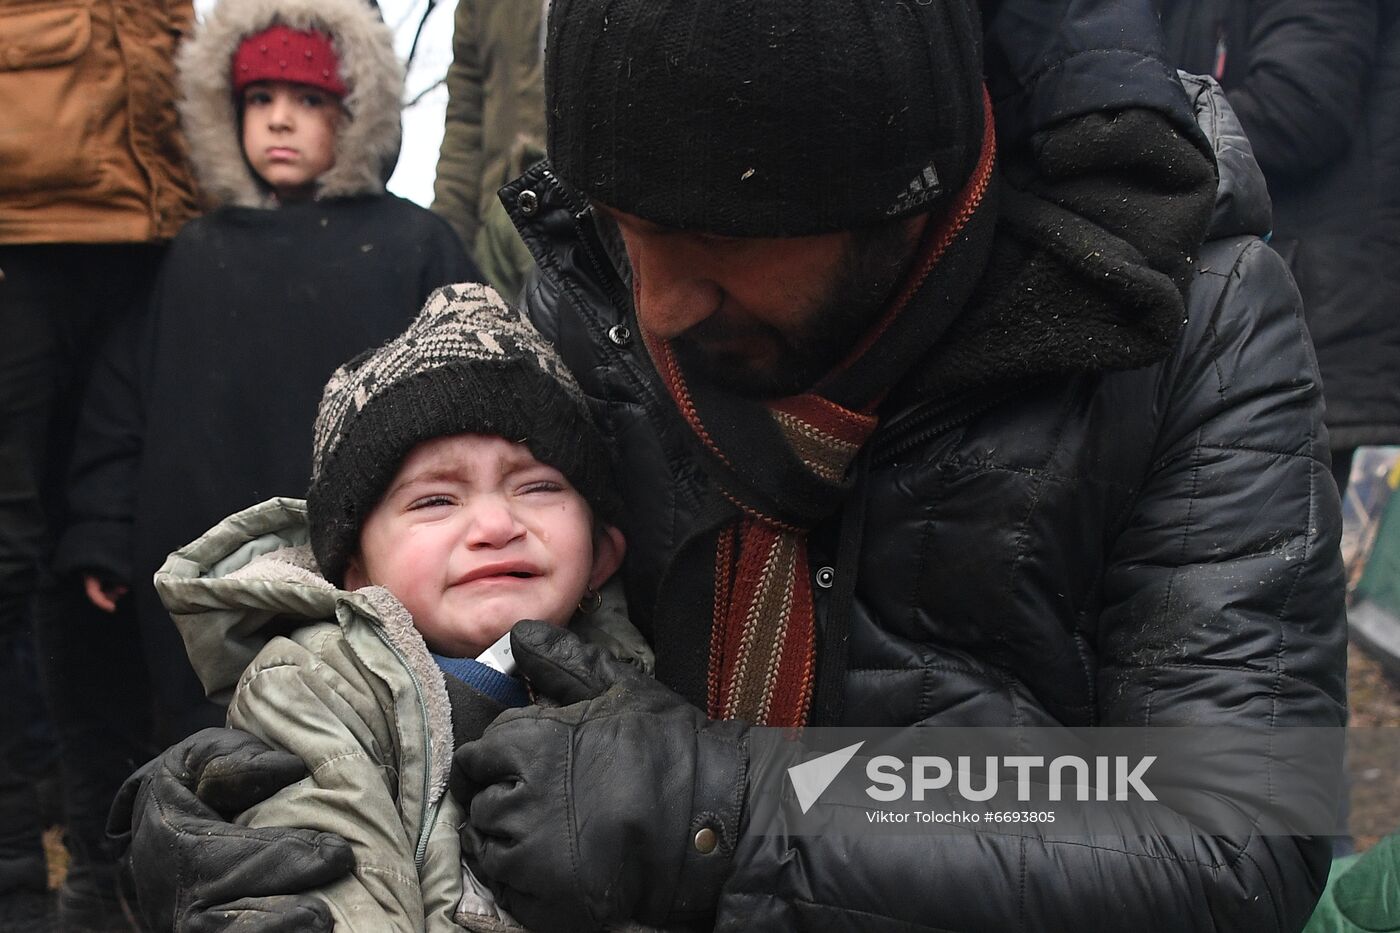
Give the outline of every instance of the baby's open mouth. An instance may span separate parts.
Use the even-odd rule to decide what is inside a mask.
[[[540,576],[540,571],[527,561],[503,561],[485,565],[475,568],[457,582],[462,583],[469,583],[477,581],[515,579],[520,580],[529,580]]]

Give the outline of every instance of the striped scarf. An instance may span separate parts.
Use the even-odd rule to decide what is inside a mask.
[[[916,263],[893,302],[844,362],[803,395],[761,402],[737,397],[685,373],[669,341],[655,338],[643,329],[643,339],[665,387],[705,452],[707,469],[736,513],[734,519],[719,531],[713,566],[714,597],[708,670],[708,714],[714,718],[735,718],[762,725],[795,726],[805,723],[813,695],[817,649],[807,539],[809,529],[836,510],[850,485],[848,469],[879,422],[874,409],[947,327],[970,294],[988,252],[995,213],[983,200],[991,181],[995,151],[993,114],[985,97],[984,139],[978,164],[946,215],[926,228]]]

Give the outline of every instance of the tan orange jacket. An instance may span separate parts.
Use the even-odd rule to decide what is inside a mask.
[[[195,189],[178,126],[173,78],[175,46],[193,25],[192,0],[0,0],[0,244],[59,242],[85,243],[144,242],[168,239],[198,210]]]

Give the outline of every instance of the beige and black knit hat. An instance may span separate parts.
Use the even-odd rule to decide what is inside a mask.
[[[315,424],[312,480],[307,498],[312,546],[324,576],[338,586],[357,547],[360,529],[412,448],[428,439],[462,433],[494,435],[525,444],[536,458],[562,471],[602,521],[614,521],[618,508],[605,445],[590,415],[583,393],[559,357],[523,315],[509,307],[493,290],[475,283],[437,289],[405,333],[345,364],[332,375],[325,388]]]

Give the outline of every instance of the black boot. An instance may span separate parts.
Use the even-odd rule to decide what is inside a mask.
[[[52,925],[52,895],[46,890],[19,889],[0,894],[0,933],[51,933],[59,928]]]
[[[57,927],[65,933],[136,933],[140,928],[134,924],[119,895],[115,864],[108,863],[90,864],[75,863],[70,868],[67,878],[57,894]]]
[[[39,822],[37,801],[32,786],[7,780],[0,787],[0,933],[47,933],[52,899],[47,889],[47,864],[43,848]]]

